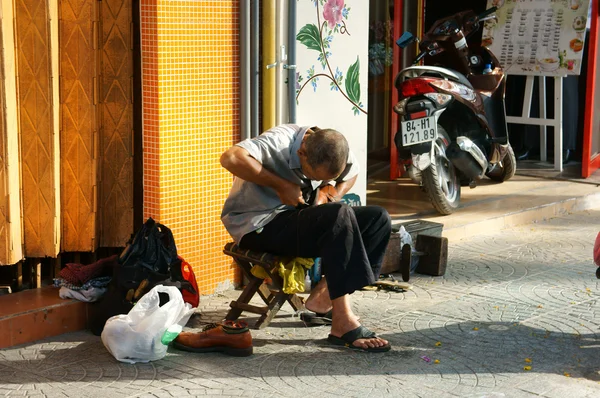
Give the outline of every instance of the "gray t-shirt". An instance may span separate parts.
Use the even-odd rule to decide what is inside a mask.
[[[252,157],[262,164],[265,169],[300,186],[304,193],[315,189],[321,185],[323,181],[312,181],[302,174],[300,161],[297,152],[300,148],[307,128],[289,124],[275,127],[265,132],[258,137],[245,140],[237,144],[249,152]],[[225,227],[234,240],[239,243],[243,236],[261,228],[274,219],[276,215],[284,211],[293,209],[293,207],[284,205],[277,194],[273,189],[243,180],[235,176],[232,188],[223,208],[221,219]],[[352,152],[350,151],[346,169],[339,178],[337,182],[346,181],[356,176],[359,172],[359,167]]]

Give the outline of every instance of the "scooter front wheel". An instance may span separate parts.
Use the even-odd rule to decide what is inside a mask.
[[[454,166],[449,160],[446,155],[446,150],[450,143],[450,139],[448,135],[442,127],[438,124],[438,138],[433,144],[433,156],[431,166],[422,172],[423,186],[434,207],[440,214],[445,215],[451,214],[458,208],[460,201],[461,185],[458,175]]]

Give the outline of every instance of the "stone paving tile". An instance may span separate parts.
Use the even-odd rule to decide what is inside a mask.
[[[65,397],[70,395],[60,386],[56,386],[53,380],[25,370],[7,366],[0,364],[0,396],[5,396],[50,397]]]
[[[98,355],[104,355],[107,353],[103,346],[97,344],[99,339],[89,333],[81,332],[76,333],[71,333],[55,337],[36,344],[20,346],[13,349],[0,350],[0,363],[21,369],[36,372],[43,372],[61,365],[66,365],[79,362],[91,357],[95,357]]]
[[[332,397],[396,396],[401,397],[600,397],[600,286],[591,257],[592,245],[600,225],[600,210],[558,217],[526,227],[514,228],[451,243],[447,274],[443,277],[415,275],[410,279],[414,289],[402,293],[382,291],[360,291],[353,295],[353,309],[367,326],[392,342],[393,351],[376,355],[330,346],[327,341],[328,327],[306,327],[286,304],[268,328],[252,332],[254,340],[254,355],[247,358],[235,358],[216,354],[193,354],[170,349],[166,358],[152,363],[130,365],[116,362],[104,348],[99,338],[87,332],[71,333],[23,346],[0,350],[0,395],[96,397],[179,397],[183,396]],[[191,331],[223,318],[239,291],[227,291],[217,295],[202,297],[200,308],[188,325]]]

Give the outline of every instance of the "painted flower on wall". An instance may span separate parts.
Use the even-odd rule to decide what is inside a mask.
[[[360,63],[358,57],[354,63],[349,66],[345,75],[336,65],[335,74],[330,64],[330,58],[334,55],[331,49],[335,34],[350,35],[345,22],[349,18],[350,9],[343,0],[313,0],[316,10],[317,24],[310,23],[303,26],[295,38],[309,49],[318,52],[317,60],[321,65],[323,72],[317,73],[313,64],[307,71],[306,81],[300,86],[303,79],[302,75],[297,74],[296,85],[296,102],[306,85],[310,84],[314,91],[317,91],[318,83],[320,76],[330,80],[330,90],[341,93],[352,105],[352,110],[355,115],[368,114],[361,101],[360,72]],[[323,6],[323,13],[320,12],[320,6]],[[321,14],[325,20],[321,23]]]
[[[329,0],[324,5],[323,17],[327,21],[328,27],[333,28],[342,21],[342,12],[344,8],[344,0]]]
[[[333,91],[339,91],[339,87],[341,86],[343,79],[343,73],[336,66],[336,72],[334,78],[334,80],[330,82],[330,90]]]

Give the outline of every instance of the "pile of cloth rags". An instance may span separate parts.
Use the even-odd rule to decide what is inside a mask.
[[[88,265],[73,263],[69,263],[59,272],[59,278],[54,279],[54,286],[60,288],[59,292],[59,296],[64,299],[74,299],[84,302],[94,302],[107,292],[107,287],[111,281],[114,267],[118,266],[117,260],[118,256],[114,255]]]
[[[277,264],[277,269],[279,274],[283,280],[283,289],[284,293],[289,294],[299,293],[305,291],[305,271],[311,268],[314,264],[314,260],[311,258],[305,258],[297,257],[287,261],[279,261]],[[261,265],[254,265],[251,269],[251,273],[258,278],[264,279],[269,276]]]

